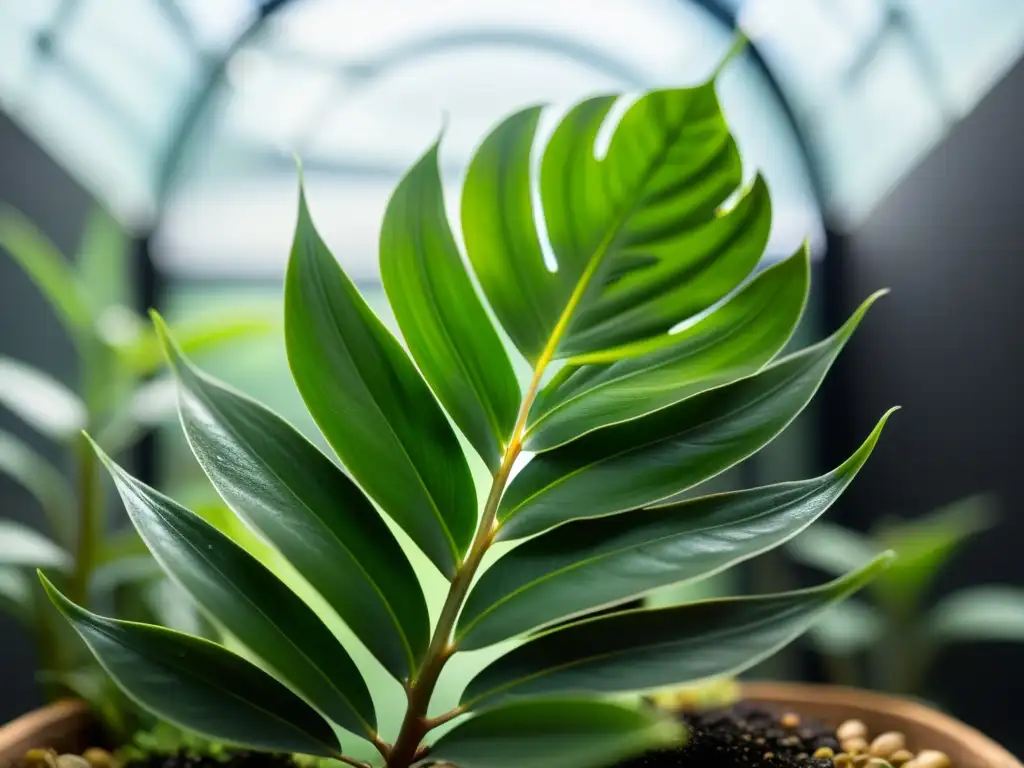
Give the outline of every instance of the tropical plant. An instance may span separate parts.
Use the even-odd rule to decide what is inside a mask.
[[[987,641],[1024,642],[1024,590],[1006,585],[976,585],[934,598],[935,582],[952,557],[970,537],[990,528],[995,520],[995,501],[987,495],[970,496],[913,519],[886,518],[879,521],[867,535],[830,523],[821,523],[788,544],[788,551],[795,561],[832,574],[869,562],[883,549],[896,548],[901,556],[896,564],[872,583],[865,600],[854,599],[835,606],[807,635],[823,658],[826,671],[837,683],[915,695],[930,695],[926,687],[928,673],[940,652],[951,643]]]
[[[739,154],[719,107],[713,81],[699,87],[651,91],[629,105],[600,156],[595,148],[618,97],[588,98],[561,118],[533,174],[531,160],[541,109],[527,108],[497,125],[474,154],[462,190],[461,230],[469,262],[490,309],[533,373],[522,390],[508,353],[466,270],[445,210],[436,144],[400,180],[384,216],[380,246],[381,276],[409,354],[373,314],[316,231],[300,181],[298,220],[285,281],[285,340],[291,372],[306,405],[346,472],[272,411],[196,369],[155,314],[155,324],[178,380],[180,419],[194,454],[233,511],[272,545],[351,629],[352,643],[340,644],[315,611],[248,552],[182,506],[138,481],[99,451],[139,532],[161,564],[237,642],[248,658],[208,641],[154,626],[113,620],[84,609],[43,578],[52,599],[125,691],[165,720],[249,748],[321,755],[361,765],[339,741],[339,728],[372,743],[390,768],[403,768],[425,757],[465,766],[595,766],[686,738],[680,723],[641,704],[637,692],[738,672],[777,650],[887,565],[889,553],[823,586],[789,593],[591,614],[663,586],[712,574],[785,542],[819,517],[859,471],[876,443],[888,414],[844,464],[814,479],[678,501],[672,498],[751,456],[781,432],[806,405],[875,297],[826,340],[775,361],[802,314],[810,279],[807,248],[750,278],[766,247],[771,217],[767,186],[759,176],[744,189]],[[381,733],[375,697],[352,657],[364,647],[406,692],[406,708],[394,735]],[[436,685],[449,659],[500,644],[505,651],[472,677],[455,707],[431,710]],[[401,542],[420,551],[449,583],[444,604],[433,617]],[[469,467],[479,459],[488,469],[490,485],[480,505]]]
[[[72,454],[77,483],[69,485],[64,474],[16,435],[0,430],[0,470],[25,488],[42,508],[50,536],[12,519],[0,519],[0,609],[14,615],[34,636],[42,680],[51,699],[70,690],[92,702],[110,727],[129,731],[127,703],[63,621],[56,621],[44,593],[31,577],[31,568],[51,569],[54,580],[84,605],[103,606],[115,602],[118,613],[158,619],[194,627],[194,615],[182,609],[191,605],[175,596],[133,528],[114,532],[109,526],[105,488],[96,456],[81,432],[88,429],[108,452],[122,452],[154,426],[174,414],[173,384],[167,376],[152,378],[164,364],[158,341],[146,320],[130,309],[128,240],[120,226],[100,207],[89,214],[77,254],[70,260],[27,218],[10,207],[0,207],[0,245],[41,290],[73,341],[78,355],[80,385],[77,393],[39,369],[0,355],[0,404],[31,427]],[[176,329],[183,345],[197,354],[242,336],[263,332],[275,325],[264,309],[238,307],[182,322]]]

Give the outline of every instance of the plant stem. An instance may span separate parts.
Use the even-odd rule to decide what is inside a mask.
[[[97,553],[98,539],[102,527],[99,478],[98,473],[98,461],[94,451],[84,437],[79,437],[75,445],[78,472],[79,514],[74,568],[69,589],[71,599],[82,605],[88,605],[88,585],[95,563]]]

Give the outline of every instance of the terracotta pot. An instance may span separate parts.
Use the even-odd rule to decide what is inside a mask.
[[[905,733],[910,749],[938,749],[950,755],[954,768],[1024,768],[1010,753],[976,730],[948,716],[918,703],[860,690],[814,685],[757,682],[743,685],[743,694],[747,701],[764,704],[818,719],[834,726],[849,718],[862,719],[873,734],[896,729]],[[94,721],[85,705],[75,701],[63,701],[29,713],[0,728],[0,768],[23,755],[26,750],[35,747],[51,747],[61,751],[79,751],[88,746],[93,733]]]

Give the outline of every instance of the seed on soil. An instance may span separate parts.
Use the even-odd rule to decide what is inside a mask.
[[[889,731],[878,736],[871,742],[869,750],[871,755],[875,757],[888,758],[896,752],[906,747],[906,740],[903,733],[896,731]]]
[[[57,764],[57,754],[53,750],[45,749],[32,749],[27,751],[24,757],[24,762],[27,768],[56,768]]]
[[[834,752],[831,748],[827,747],[821,747],[814,752],[814,758],[825,758],[830,759],[835,756]]]
[[[861,768],[868,765],[870,760],[870,756],[865,753],[863,754],[857,754],[853,756],[853,765],[857,768]]]
[[[89,762],[83,757],[79,755],[69,754],[62,754],[57,757],[56,762],[57,768],[90,768]]]
[[[851,755],[844,753],[840,753],[833,758],[833,764],[838,768],[850,768],[853,764],[853,759]]]
[[[913,759],[914,757],[913,753],[906,749],[899,749],[889,756],[890,762],[895,766],[899,767]]]
[[[849,719],[840,724],[836,730],[836,735],[840,742],[844,742],[850,739],[857,738],[867,739],[868,729],[863,721],[856,719]]]
[[[869,760],[867,764],[868,768],[892,768],[891,764],[886,760],[882,758],[878,757],[874,757]]]
[[[87,761],[92,768],[116,768],[116,762],[112,755],[105,750],[93,747],[86,750],[82,753],[82,757]]]
[[[779,722],[784,728],[791,729],[797,728],[801,723],[800,717],[795,713],[790,712],[785,714],[781,717]]]
[[[856,755],[862,753],[867,752],[869,744],[864,737],[853,737],[840,740],[843,751],[851,755]]]
[[[951,768],[951,762],[949,757],[943,752],[936,750],[922,750],[910,761],[904,764],[903,768]]]

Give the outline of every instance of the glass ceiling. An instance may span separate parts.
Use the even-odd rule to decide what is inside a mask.
[[[506,112],[529,103],[550,102],[554,110],[595,91],[695,83],[706,77],[729,46],[737,22],[753,42],[721,80],[721,95],[751,170],[763,169],[777,204],[771,251],[785,253],[808,235],[820,245],[822,214],[841,226],[861,217],[917,158],[975,104],[1024,50],[1024,2],[1015,0],[488,0],[111,0],[0,0],[0,105],[130,225],[157,228],[156,249],[165,269],[184,274],[281,274],[296,205],[293,152],[304,158],[313,212],[342,261],[364,279],[373,279],[378,222],[388,195],[400,174],[444,128],[442,159],[453,197],[469,155],[488,127]]]

